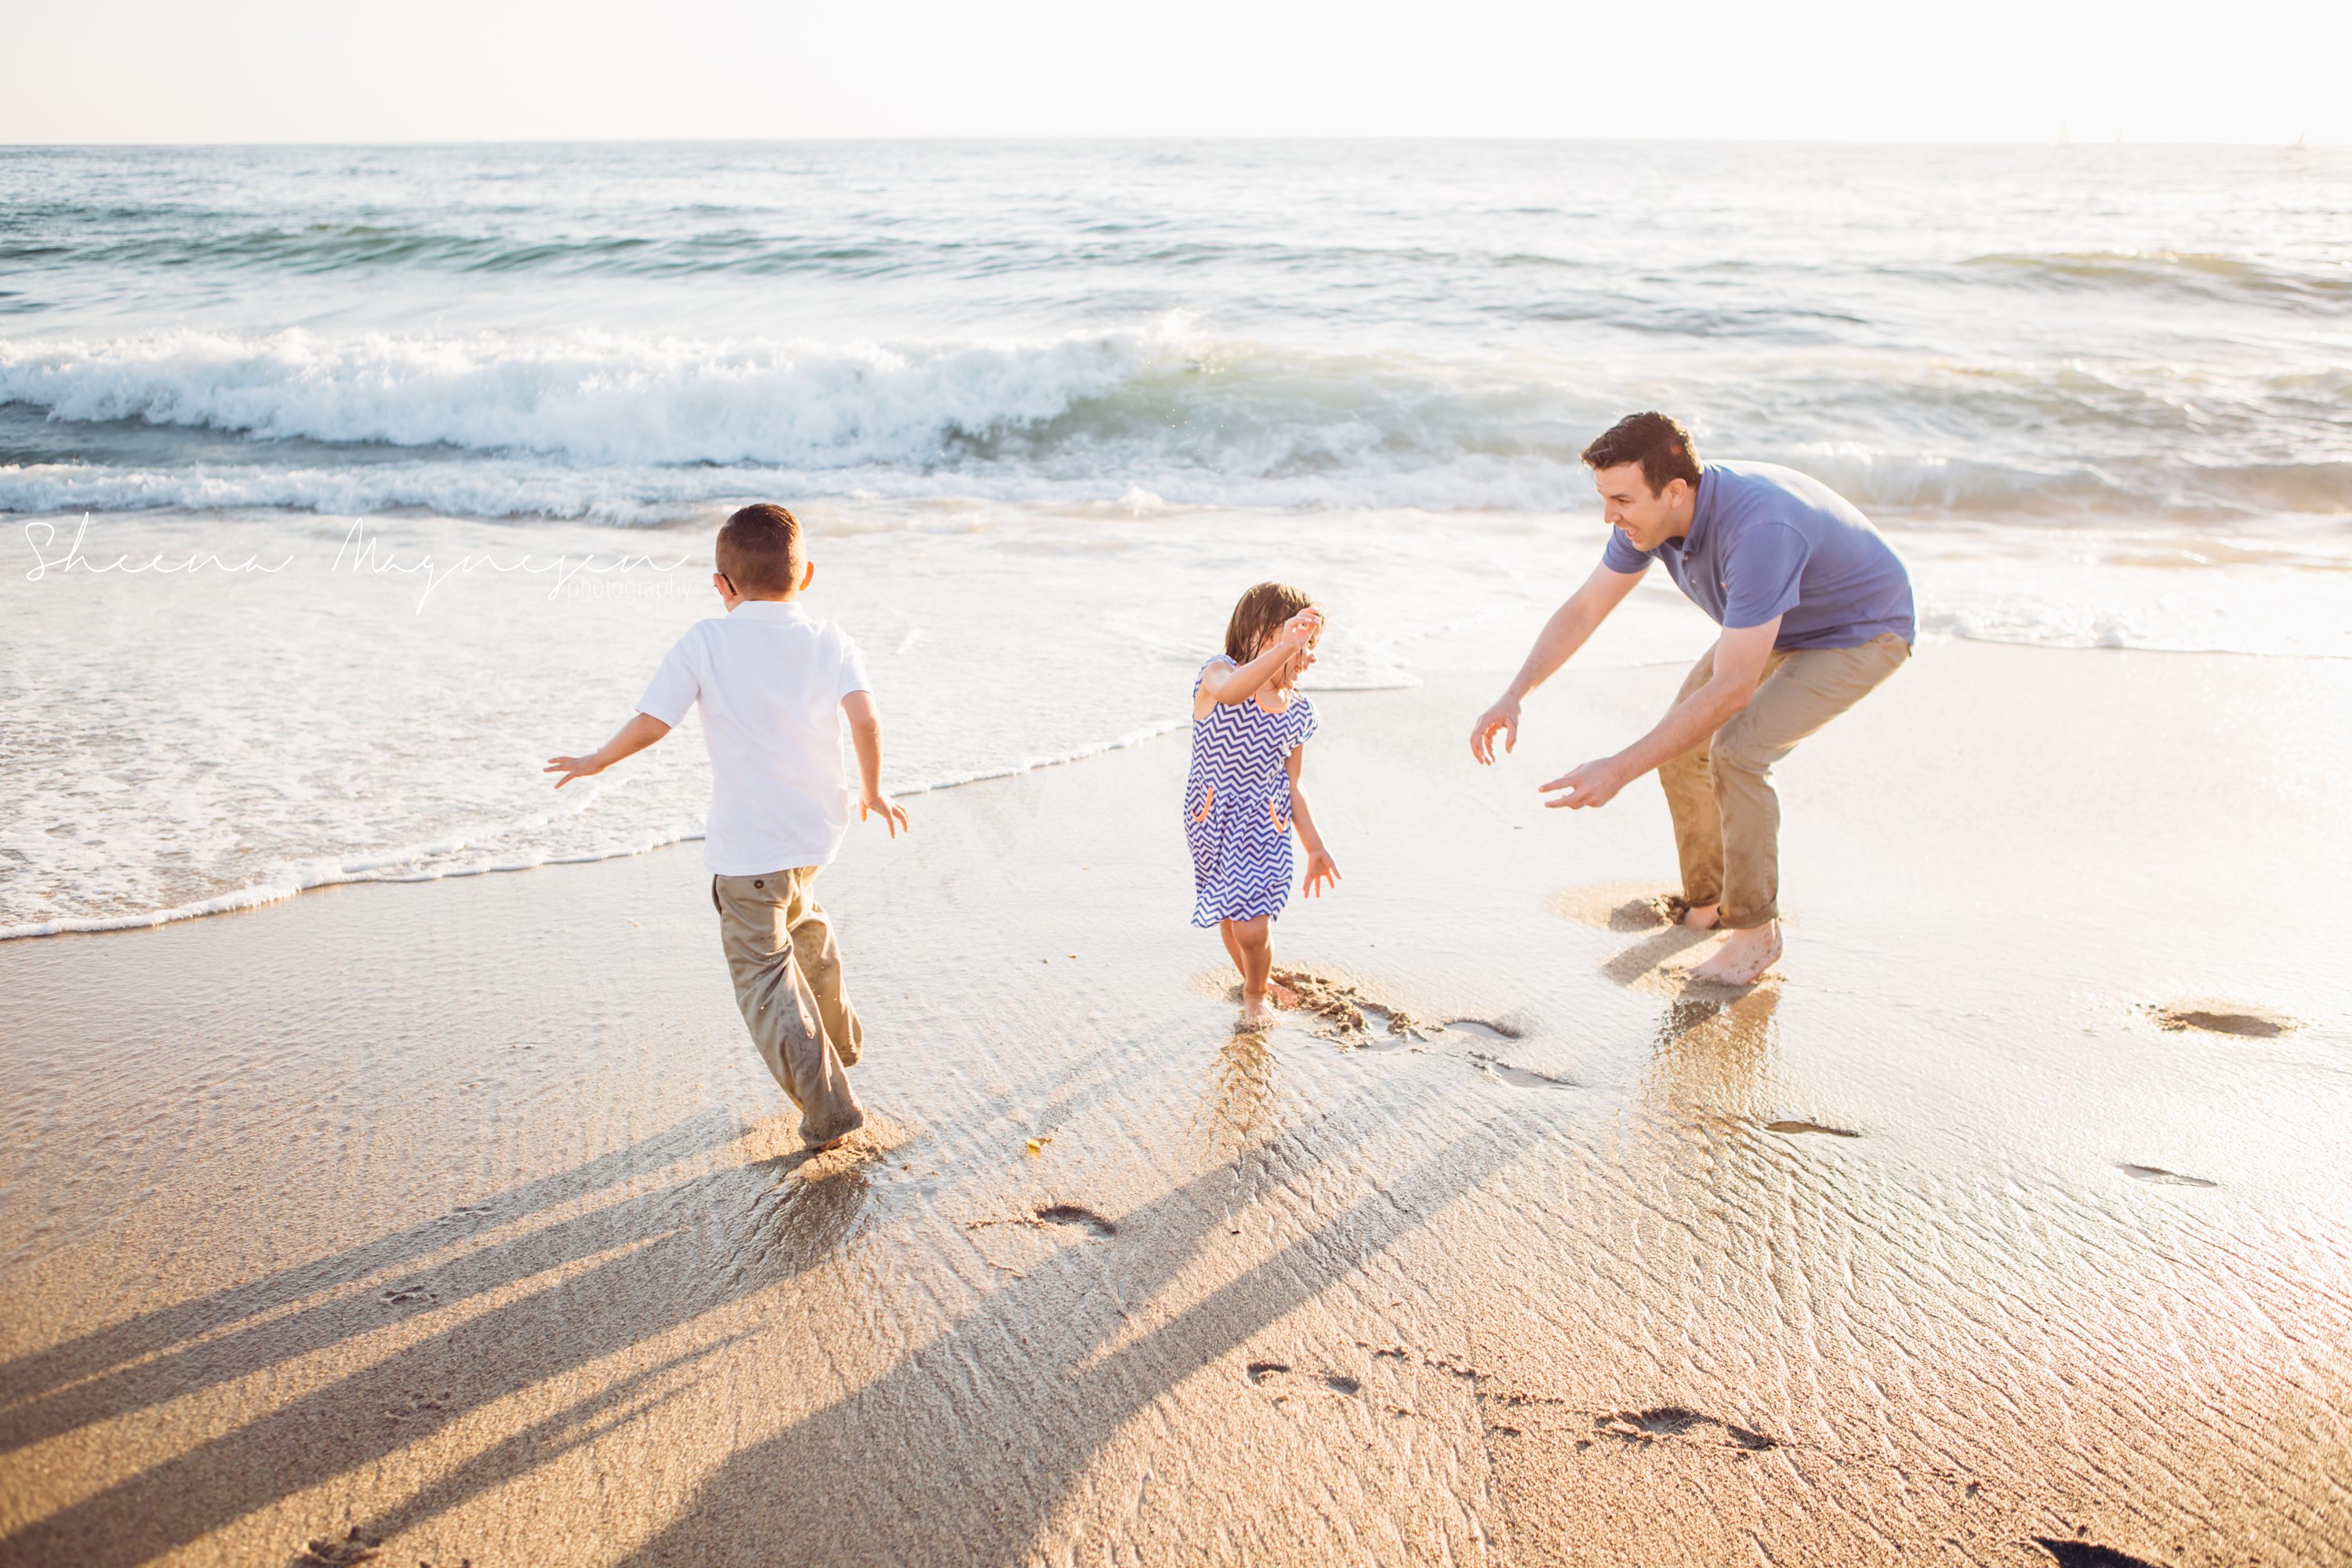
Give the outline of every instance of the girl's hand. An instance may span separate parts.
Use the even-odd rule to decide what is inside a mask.
[[[1322,630],[1323,617],[1319,610],[1311,607],[1295,614],[1276,632],[1276,644],[1288,652],[1305,648]]]
[[[1325,850],[1319,848],[1309,851],[1302,892],[1307,897],[1319,897],[1326,887],[1335,885],[1340,879],[1340,874],[1331,856]]]

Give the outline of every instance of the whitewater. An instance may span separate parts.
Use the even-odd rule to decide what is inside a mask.
[[[0,572],[0,937],[100,929],[236,908],[334,881],[451,876],[635,851],[693,836],[707,784],[690,736],[556,804],[536,764],[602,738],[678,630],[709,611],[709,528],[742,500],[785,500],[815,531],[823,610],[852,627],[890,700],[893,785],[910,792],[1072,759],[1162,732],[1240,585],[1292,576],[1332,602],[1331,685],[1405,685],[1530,626],[1587,567],[1601,536],[1577,450],[1632,407],[1678,412],[1711,453],[1791,463],[1864,505],[1915,564],[1927,636],[2285,657],[2352,658],[2352,156],[2338,149],[1922,148],[1410,143],[831,144],[0,151],[0,505],[14,567]],[[1688,611],[1647,586],[1594,658],[1634,664],[1687,656]],[[1069,670],[1086,700],[1045,700],[999,673],[1046,661]]]

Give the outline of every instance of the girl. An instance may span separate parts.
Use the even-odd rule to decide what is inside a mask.
[[[1296,681],[1313,663],[1323,618],[1304,592],[1278,583],[1263,583],[1246,591],[1227,626],[1224,653],[1206,664],[1195,682],[1192,758],[1182,812],[1196,879],[1195,927],[1216,925],[1243,979],[1244,1027],[1262,1027],[1269,1021],[1270,922],[1288,900],[1293,867],[1289,836],[1293,825],[1308,853],[1304,891],[1315,897],[1340,876],[1318,833],[1300,780],[1304,745],[1318,728],[1313,704],[1295,692]],[[1297,999],[1286,988],[1275,987],[1276,999],[1287,1006]]]

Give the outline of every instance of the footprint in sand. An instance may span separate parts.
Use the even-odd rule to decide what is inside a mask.
[[[1631,1445],[1664,1439],[1693,1439],[1714,1446],[1734,1447],[1747,1451],[1760,1451],[1777,1447],[1777,1440],[1764,1433],[1680,1406],[1667,1405],[1634,1412],[1616,1412],[1596,1417],[1596,1430]]]
[[[1766,1124],[1767,1130],[1777,1133],[1789,1134],[1822,1134],[1846,1139],[1855,1139],[1862,1136],[1859,1132],[1849,1130],[1806,1121],[1786,1120],[1771,1121]]]
[[[1290,1363],[1270,1361],[1254,1361],[1245,1367],[1245,1377],[1255,1386],[1274,1391],[1273,1397],[1277,1402],[1287,1398],[1293,1391],[1294,1369]],[[1326,1372],[1316,1375],[1328,1392],[1351,1398],[1361,1393],[1362,1385],[1359,1380],[1341,1373]]]
[[[2173,1172],[2163,1168],[2120,1162],[2117,1168],[2138,1180],[2153,1183],[2210,1189],[2218,1187],[2220,1184],[2210,1180]]]
[[[1576,1089],[1581,1086],[1570,1080],[1526,1068],[1478,1052],[1470,1052],[1481,1072],[1514,1088],[1524,1089]]]
[[[322,1564],[327,1568],[341,1568],[367,1562],[377,1556],[383,1543],[381,1538],[366,1535],[355,1525],[343,1539],[315,1538],[308,1542],[295,1562],[303,1568]]]
[[[1063,1203],[1041,1207],[1034,1211],[1036,1219],[1046,1224],[1070,1226],[1083,1230],[1095,1239],[1105,1239],[1117,1235],[1116,1224],[1084,1205]]]
[[[2173,1005],[2149,1005],[2144,1009],[2162,1029],[2171,1032],[2197,1031],[2257,1038],[2277,1037],[2295,1028],[2297,1021],[2263,1009],[2227,1004],[2202,1003]]]
[[[1354,985],[1306,969],[1276,968],[1269,978],[1288,993],[1287,1009],[1315,1016],[1336,1027],[1337,1037],[1354,1043],[1383,1036],[1391,1047],[1409,1043],[1430,1026],[1413,1014],[1373,1001]]]
[[[2084,1541],[2036,1537],[2033,1542],[2047,1551],[2062,1568],[2157,1568],[2147,1561],[2104,1545]]]

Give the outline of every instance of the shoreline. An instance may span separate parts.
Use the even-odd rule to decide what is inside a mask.
[[[1531,785],[1655,715],[1677,668],[1570,670],[1532,700],[1517,758],[1490,773],[1455,754],[1492,675],[1460,662],[1402,691],[1328,695],[1308,778],[1348,881],[1277,926],[1276,955],[1446,1028],[1343,1041],[1297,1020],[1255,1045],[1231,1036],[1213,938],[1194,932],[1175,807],[1183,749],[1151,745],[931,795],[910,840],[856,835],[824,881],[870,1040],[858,1079],[878,1131],[843,1154],[803,1159],[734,1013],[698,862],[678,848],[516,877],[305,899],[96,943],[0,944],[10,1167],[0,1194],[0,1560],[228,1563],[378,1541],[384,1560],[770,1563],[843,1552],[919,1562],[1471,1560],[1712,1563],[1766,1546],[1784,1560],[2048,1563],[2039,1539],[2095,1542],[2150,1562],[2286,1563],[2352,1549],[2352,1499],[2336,1475],[2352,1398],[2352,1177],[2332,1152],[2352,1099],[2352,1025],[2324,933],[2274,918],[2339,883],[2352,851],[2339,738],[2293,719],[2352,699],[2352,668],[2209,656],[2086,659],[1957,642],[1938,645],[1786,763],[1787,977],[1740,997],[1692,993],[1674,977],[1703,943],[1642,923],[1639,896],[1672,875],[1663,806],[1645,783],[1601,813],[1541,813]],[[2273,1036],[2166,1026],[2150,1007],[2284,1017]]]
[[[0,945],[66,936],[104,935],[159,927],[263,908],[331,888],[454,881],[633,858],[701,841],[700,830],[680,830],[648,844],[509,863],[387,875],[378,874],[377,868],[461,847],[474,839],[494,837],[511,830],[513,824],[494,824],[455,837],[361,853],[336,862],[333,869],[311,878],[306,869],[331,858],[304,863],[294,879],[250,885],[161,910],[118,916],[63,917],[0,929]],[[2231,660],[2352,662],[2352,655],[2167,647],[2077,647],[1948,631],[1921,640],[1922,647],[1954,643],[2022,649],[2040,654]],[[892,788],[893,798],[916,799],[1081,763],[1160,739],[1186,727],[1181,717],[1146,724],[1112,739],[1087,743],[1070,752],[935,782]],[[1397,684],[1308,688],[1316,699],[1412,689],[1427,682],[1419,675]],[[1687,658],[1667,657],[1628,660],[1603,667],[1611,674],[1688,667]],[[680,737],[688,747],[698,742],[698,736]]]

